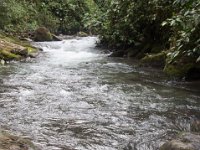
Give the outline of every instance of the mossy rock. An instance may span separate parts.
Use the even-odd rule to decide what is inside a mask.
[[[176,60],[175,58],[175,60],[171,62],[170,60],[167,60],[167,62],[164,68],[164,72],[170,76],[179,77],[177,78],[182,78],[186,76],[192,68],[194,68],[196,63],[195,62],[195,58],[187,56],[183,56],[185,55],[179,57],[178,56]]]
[[[35,29],[34,36],[34,41],[38,42],[51,41],[53,40],[52,36],[50,32],[47,28],[43,27],[38,28],[36,31]]]
[[[20,55],[14,54],[6,50],[0,50],[0,59],[7,61],[14,60],[20,60],[21,58],[21,56]]]
[[[193,68],[194,66],[194,64],[192,63],[187,63],[189,64],[180,65],[175,63],[173,64],[166,64],[166,66],[164,68],[164,72],[168,74],[169,76],[180,77],[180,78],[186,76],[189,70]]]
[[[13,49],[10,51],[12,54],[19,55],[23,57],[27,57],[28,55],[28,49],[26,48],[22,49]]]
[[[31,55],[37,53],[38,49],[34,47],[30,45],[31,44],[27,42],[23,42],[19,40],[17,40],[13,38],[7,37],[3,35],[0,35],[0,59],[6,61],[17,60],[21,60],[23,58],[29,57]]]
[[[166,52],[162,51],[164,52],[161,52],[157,54],[148,54],[143,58],[141,60],[142,63],[153,66],[159,67],[163,67],[165,65],[166,59]]]
[[[38,49],[34,47],[28,46],[30,47],[26,47],[28,51],[28,56],[32,58],[35,58],[38,54]]]
[[[30,42],[22,41],[20,39],[16,37],[12,37],[9,35],[5,35],[4,33],[0,33],[0,40],[3,40],[8,42],[11,43],[23,46],[26,45],[30,45]]]
[[[26,139],[16,136],[14,136],[4,131],[0,131],[0,150],[39,150],[30,140]]]
[[[28,54],[35,53],[39,52],[38,51],[38,49],[34,47],[30,46],[25,47],[27,48]]]
[[[82,31],[81,31],[77,33],[77,36],[82,37],[87,37],[88,35],[88,34]]]

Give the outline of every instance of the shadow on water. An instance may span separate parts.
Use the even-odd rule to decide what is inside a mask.
[[[169,81],[161,71],[155,69],[139,68],[136,63],[126,59],[110,58],[105,54],[95,48],[96,37],[87,37],[85,38],[64,40],[60,42],[34,43],[38,46],[43,48],[44,50],[36,60],[25,63],[19,63],[9,64],[0,68],[0,125],[1,127],[30,137],[43,150],[101,150],[156,150],[165,141],[172,138],[178,133],[182,131],[190,131],[192,122],[196,120],[200,120],[200,96],[198,83],[186,83]]]

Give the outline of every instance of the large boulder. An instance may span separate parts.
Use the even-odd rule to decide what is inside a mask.
[[[39,27],[41,28],[36,29],[34,33],[34,41],[38,42],[51,41],[53,40],[52,35],[48,29],[44,27]]]
[[[200,135],[196,135],[191,133],[183,133],[185,134],[181,134],[177,139],[167,142],[160,147],[160,150],[200,150]]]
[[[0,58],[1,64],[5,64],[1,62],[16,60],[21,60],[25,58],[30,57],[34,54],[38,53],[38,49],[32,46],[31,46],[29,42],[28,43],[24,42],[18,41],[14,39],[6,37],[0,37]]]

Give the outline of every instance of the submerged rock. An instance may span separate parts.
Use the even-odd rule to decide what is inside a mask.
[[[39,150],[31,141],[20,137],[11,135],[3,131],[0,131],[0,150]]]
[[[189,133],[183,133],[185,134],[181,134],[177,139],[167,142],[160,147],[160,150],[200,150],[200,135],[197,135]]]

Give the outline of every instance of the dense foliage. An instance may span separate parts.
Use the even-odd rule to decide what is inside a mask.
[[[68,34],[73,34],[81,30],[87,30],[84,25],[84,22],[86,14],[89,14],[95,5],[90,5],[90,0],[85,1],[79,0],[31,0],[33,1],[27,0],[0,0],[0,8],[1,12],[0,13],[0,29],[10,32],[21,31],[21,32],[35,29],[40,26],[44,26],[48,28],[54,32],[58,32]]]
[[[168,74],[180,76],[180,77],[185,76],[191,70],[195,69],[199,70],[200,66],[199,64],[200,58],[200,1],[194,0],[147,0],[134,1],[130,0],[111,0],[110,7],[105,14],[106,18],[103,23],[100,34],[101,34],[101,44],[105,45],[112,48],[123,49],[125,55],[132,56],[138,58],[142,58],[149,54],[155,55],[156,60],[160,60],[158,56],[163,56],[164,60],[165,70]],[[149,57],[151,61],[154,57]],[[179,68],[185,68],[181,70]],[[161,55],[156,54],[161,53]]]
[[[173,31],[173,35],[170,37],[171,47],[175,52],[173,52],[171,56],[174,60],[178,55],[179,53],[186,54],[189,56],[196,56],[196,58],[199,59],[197,56],[200,55],[200,2],[199,2],[195,0],[184,1],[176,0],[174,3],[174,5],[180,8],[179,12],[175,14],[170,18],[169,18],[161,24],[164,26],[168,25],[171,26]],[[198,61],[200,60],[195,60]]]
[[[200,57],[200,1],[196,0],[83,0],[13,0],[0,0],[0,29],[9,32],[25,32],[36,29],[41,26],[45,26],[51,31],[55,33],[70,34],[74,34],[80,31],[84,31],[93,34],[100,34],[101,45],[114,49],[119,49],[124,50],[123,56],[139,58],[146,58],[147,54],[155,55],[156,64],[163,64],[164,69],[168,74],[181,76],[185,76],[192,69],[199,69]],[[181,68],[181,66],[186,66],[184,70],[178,71],[177,68]],[[149,58],[153,61],[153,56]],[[161,60],[162,58],[162,63],[158,62]]]
[[[129,46],[133,46],[137,43],[147,41],[145,42],[158,43],[164,44],[173,36],[177,36],[175,32],[184,31],[191,31],[191,28],[197,25],[199,20],[199,2],[194,0],[185,1],[175,0],[164,1],[166,0],[143,0],[139,1],[125,0],[127,1],[121,0],[114,0],[116,1],[111,1],[111,5],[107,12],[107,17],[105,22],[104,20],[104,27],[102,30],[102,40],[106,42],[111,46],[122,46],[124,45]],[[171,28],[173,25],[173,29]]]

